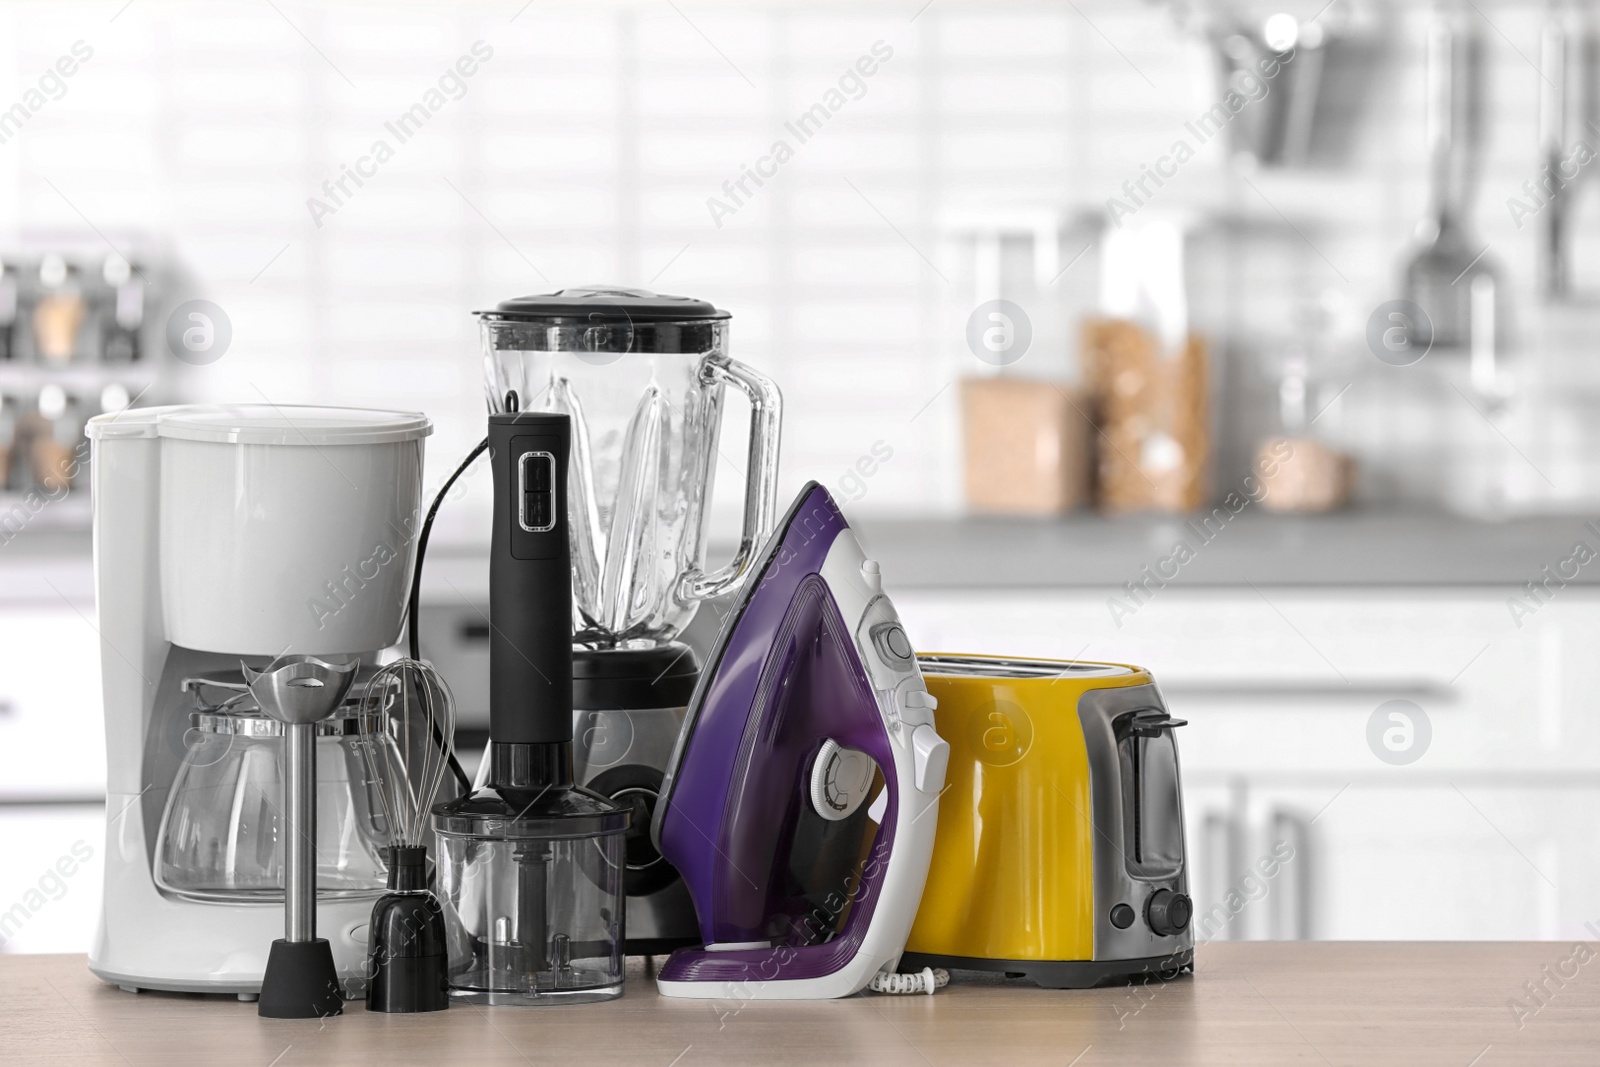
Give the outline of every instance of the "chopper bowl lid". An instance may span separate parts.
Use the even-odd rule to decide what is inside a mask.
[[[423,413],[328,406],[257,404],[234,405],[200,405],[173,407],[155,420],[156,433],[159,437],[213,443],[326,447],[333,446],[395,443],[418,440],[432,434],[432,423]]]
[[[610,836],[625,833],[629,828],[632,808],[578,786],[559,786],[536,789],[500,788],[489,785],[456,799],[435,804],[431,809],[433,829],[441,835],[516,842],[522,840],[562,840]]]
[[[475,312],[486,321],[524,322],[554,325],[603,325],[609,323],[653,324],[658,323],[701,322],[731,319],[731,314],[699,299],[656,293],[642,289],[607,286],[587,286],[564,289],[554,293],[525,296],[504,301],[490,311]]]

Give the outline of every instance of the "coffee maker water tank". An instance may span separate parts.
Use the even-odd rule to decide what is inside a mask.
[[[424,415],[342,408],[243,405],[177,410],[161,418],[160,524],[161,600],[166,634],[173,643],[192,649],[233,654],[354,654],[385,648],[397,641],[411,579],[411,552],[421,495],[423,440],[432,427]]]

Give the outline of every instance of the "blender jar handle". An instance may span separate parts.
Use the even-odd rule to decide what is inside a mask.
[[[742,577],[760,543],[769,535],[776,521],[777,462],[780,439],[782,396],[775,382],[746,365],[728,358],[706,360],[700,371],[701,384],[708,386],[730,384],[742,391],[750,403],[751,417],[742,528],[738,549],[727,565],[708,575],[698,565],[685,572],[679,588],[680,597],[688,603],[714,598],[732,589]]]

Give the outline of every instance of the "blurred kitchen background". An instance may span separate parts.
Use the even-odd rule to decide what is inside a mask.
[[[784,391],[783,492],[823,480],[860,521],[920,648],[1120,659],[1150,666],[1181,718],[1189,832],[1202,937],[1505,938],[1574,936],[1600,914],[1600,771],[1597,573],[1574,548],[1600,544],[1600,376],[1600,220],[1595,11],[1529,2],[930,2],[776,3],[187,4],[113,0],[0,7],[0,849],[0,951],[81,951],[89,942],[101,876],[92,862],[46,908],[7,912],[72,839],[102,848],[104,770],[82,422],[102,410],[170,401],[309,402],[424,409],[434,420],[426,481],[430,494],[482,434],[484,409],[475,310],[524,293],[604,281],[702,297],[733,313],[732,354],[774,377]],[[424,590],[424,625],[471,721],[484,697],[488,475],[480,470],[441,515]],[[744,412],[729,404],[717,508],[725,538],[736,532]],[[402,143],[389,128],[467,54],[479,60]],[[212,362],[184,357],[182,334],[197,324],[229,339]],[[1282,841],[1296,857],[1270,879],[1252,871]],[[363,165],[381,137],[394,158]]]

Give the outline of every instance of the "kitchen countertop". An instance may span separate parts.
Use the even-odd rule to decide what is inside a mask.
[[[1600,519],[1579,515],[1529,517],[1498,522],[1475,521],[1439,512],[1400,510],[1355,510],[1314,517],[1272,515],[1248,508],[1237,516],[1202,529],[1201,517],[1133,516],[1111,519],[1084,514],[1045,520],[989,518],[867,518],[855,523],[869,552],[881,560],[894,588],[1021,589],[1119,586],[1142,578],[1146,565],[1179,587],[1236,586],[1514,586],[1545,578],[1545,567],[1578,585],[1600,585]],[[88,534],[28,534],[0,546],[0,600],[93,600]],[[434,540],[424,572],[424,598],[432,603],[486,600],[488,544]],[[1596,558],[1585,565],[1571,558],[1580,540]],[[731,555],[731,546],[714,544],[708,557],[715,564]],[[1189,547],[1190,559],[1169,563],[1180,540]]]
[[[0,1061],[66,1067],[106,1064],[344,1065],[416,1063],[435,1065],[619,1064],[682,1067],[708,1063],[928,1065],[1048,1063],[1089,1067],[1102,1064],[1389,1064],[1488,1067],[1498,1064],[1593,1064],[1600,1044],[1600,981],[1592,953],[1578,961],[1571,943],[1257,943],[1213,943],[1200,947],[1197,974],[1164,985],[1054,992],[996,978],[959,982],[931,997],[865,995],[841,1001],[719,1003],[662,999],[632,960],[626,997],[607,1004],[540,1009],[455,1007],[435,1015],[376,1016],[352,1002],[344,1016],[320,1021],[261,1020],[254,1005],[223,998],[121,992],[90,976],[83,956],[0,957]],[[1522,989],[1524,982],[1545,981],[1543,1007]],[[1507,1001],[1516,995],[1530,1006],[1519,1027]]]

